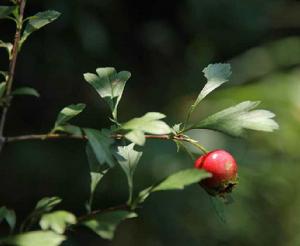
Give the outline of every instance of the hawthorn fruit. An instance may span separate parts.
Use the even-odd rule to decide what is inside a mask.
[[[215,196],[216,195],[224,196],[226,193],[230,193],[234,187],[237,183],[237,179],[238,175],[237,174],[238,168],[235,160],[231,154],[221,149],[217,149],[201,156],[196,160],[194,166],[198,169],[203,169],[212,174],[212,177],[206,179],[200,182],[200,185],[210,194]]]

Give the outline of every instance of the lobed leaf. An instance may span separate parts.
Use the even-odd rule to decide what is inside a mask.
[[[171,129],[165,122],[160,119],[162,119],[166,117],[165,115],[157,112],[149,112],[144,115],[144,116],[136,118],[134,118],[127,122],[122,124],[121,127],[123,129],[129,131],[125,136],[127,139],[139,145],[144,145],[145,141],[145,137],[144,134],[146,133],[159,135],[160,134],[167,134],[171,133]]]
[[[199,94],[197,98],[193,104],[190,108],[190,110],[189,114],[191,114],[202,100],[209,94],[214,90],[219,87],[223,84],[228,81],[231,74],[231,68],[230,64],[216,63],[218,64],[211,64],[204,68],[203,73],[207,80],[207,82]]]
[[[141,152],[134,150],[134,143],[132,143],[126,146],[118,146],[118,149],[116,153],[116,157],[118,162],[125,173],[127,177],[129,177],[131,180],[132,178],[138,163],[142,155],[142,152]]]
[[[134,143],[132,143],[126,146],[119,146],[117,151],[116,153],[116,157],[118,162],[125,173],[127,178],[129,190],[129,195],[128,204],[132,203],[133,187],[133,176],[136,168],[142,155],[142,152],[137,152],[139,151],[134,150]]]
[[[137,217],[137,214],[127,211],[111,211],[113,212],[108,212],[99,214],[90,219],[88,219],[82,222],[83,225],[87,227],[93,231],[99,236],[105,239],[112,240],[114,236],[116,228],[123,220]]]
[[[260,102],[246,101],[236,105],[223,110],[212,115],[203,120],[191,127],[191,129],[210,129],[222,132],[229,135],[234,136],[240,136],[244,134],[245,129],[249,129],[253,130],[271,132],[279,128],[278,124],[273,119],[275,116],[275,114],[269,111],[265,110],[252,110],[259,105]]]
[[[8,245],[21,246],[59,246],[66,238],[65,236],[57,234],[51,231],[31,231],[33,232],[29,232],[21,234],[10,236],[1,240],[0,239],[0,244]]]
[[[117,117],[117,111],[118,105],[121,99],[126,83],[131,76],[130,72],[126,71],[122,71],[118,73],[116,72],[115,68],[109,67],[101,68],[96,69],[97,74],[89,73],[84,73],[84,78],[88,83],[92,85],[97,92],[108,104],[112,112],[113,117],[116,121]]]
[[[90,144],[91,148],[93,151],[98,162],[101,164],[107,163],[110,167],[113,167],[115,163],[111,150],[111,145],[112,145],[114,141],[107,132],[103,131],[102,132],[98,130],[94,129],[85,128],[84,131],[86,135],[88,138],[88,143]]]
[[[60,13],[56,11],[52,10],[46,10],[48,11],[40,12],[38,13],[33,16],[29,17],[20,41],[20,47],[24,43],[29,36],[31,34],[41,28],[57,19],[60,15]]]
[[[63,234],[65,231],[67,226],[70,225],[76,224],[76,218],[72,213],[65,211],[64,211],[60,210],[62,211],[57,211],[50,213],[45,214],[42,216],[39,224],[43,230],[51,230],[59,234]]]

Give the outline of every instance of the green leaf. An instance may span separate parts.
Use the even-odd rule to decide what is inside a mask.
[[[6,71],[0,71],[0,74],[5,80],[8,74]]]
[[[99,183],[104,176],[108,170],[106,170],[100,173],[101,172],[90,172],[91,178],[91,184],[90,186],[91,194],[95,194],[94,193]]]
[[[182,170],[169,176],[162,181],[155,185],[149,187],[140,192],[136,201],[135,202],[136,205],[145,201],[145,200],[151,193],[159,191],[172,190],[180,190],[184,189],[184,187],[192,184],[197,183],[206,178],[211,177],[211,174],[203,170],[193,168],[191,169]]]
[[[99,163],[92,148],[90,144],[88,143],[86,146],[86,152],[90,169],[90,176],[91,180],[90,187],[90,194],[89,199],[86,203],[86,208],[88,212],[89,213],[90,213],[92,209],[92,205],[95,191],[100,182],[109,169],[105,167]]]
[[[84,131],[86,135],[88,138],[88,142],[90,145],[96,157],[97,161],[101,164],[107,163],[110,167],[113,167],[115,163],[112,153],[111,149],[111,145],[115,142],[114,141],[110,136],[110,133],[103,131],[102,132],[98,130],[85,128]]]
[[[127,139],[139,145],[143,145],[145,142],[145,138],[144,133],[155,134],[159,135],[162,134],[167,134],[171,133],[171,128],[163,121],[161,119],[166,117],[165,115],[157,112],[149,112],[144,115],[144,116],[136,118],[134,118],[127,122],[121,125],[122,129],[129,131],[131,131],[125,135]]]
[[[125,135],[125,138],[132,142],[133,143],[137,144],[138,145],[143,146],[145,144],[146,140],[146,138],[144,132],[140,130],[133,130],[129,132]]]
[[[260,102],[250,101],[246,101],[236,105],[223,110],[212,115],[203,120],[191,127],[191,129],[210,129],[222,132],[229,135],[234,136],[240,136],[244,134],[245,129],[249,129],[253,130],[271,132],[279,128],[278,124],[272,119],[276,115],[270,111],[264,110],[252,110],[259,105]]]
[[[58,115],[57,119],[55,123],[55,130],[60,126],[64,125],[70,120],[81,113],[84,109],[85,109],[86,105],[82,103],[78,103],[80,104],[73,104],[66,107],[62,109]]]
[[[60,13],[56,11],[52,10],[47,10],[49,11],[40,12],[28,18],[28,21],[25,28],[21,38],[20,45],[21,46],[29,36],[31,34],[35,31],[41,28],[57,19],[60,15]]]
[[[142,152],[137,152],[139,151],[134,150],[134,144],[132,143],[126,146],[118,146],[117,155],[116,154],[117,160],[118,162],[125,173],[127,177],[132,178],[138,163],[142,155]]]
[[[16,9],[16,6],[0,6],[0,19],[3,19],[8,17],[12,14],[13,14]]]
[[[4,220],[6,221],[9,226],[12,232],[14,230],[16,223],[16,215],[14,211],[6,208],[6,207],[2,206],[4,207],[0,207],[0,223]]]
[[[3,42],[1,39],[0,41],[0,48],[2,48],[6,49],[9,57],[9,60],[11,60],[12,56],[12,52],[13,46],[12,44],[8,42]]]
[[[177,123],[179,124],[175,124],[172,128],[173,133],[176,134],[180,132],[182,123]]]
[[[225,210],[226,203],[219,197],[217,197],[209,196],[210,200],[212,204],[213,209],[214,209],[217,216],[222,223],[226,223],[227,222],[225,214],[226,208]]]
[[[204,69],[203,72],[207,80],[207,82],[199,94],[197,98],[193,104],[191,106],[189,110],[185,124],[186,125],[187,124],[189,120],[191,115],[200,102],[209,94],[214,90],[219,87],[226,82],[227,82],[231,74],[231,68],[230,64],[225,64],[220,63],[216,64],[211,64]]]
[[[231,68],[230,64],[225,64],[219,63],[217,64],[211,64],[204,69],[203,72],[205,77],[207,78],[207,82],[204,87],[201,91],[196,101],[196,103],[198,103],[209,94],[224,83],[228,81],[231,74]]]
[[[34,232],[30,232],[16,235],[10,236],[1,240],[0,239],[0,244],[10,245],[21,246],[59,246],[66,238],[65,236],[57,234],[51,231],[32,231]]]
[[[100,68],[96,69],[97,74],[89,73],[84,73],[84,77],[87,82],[92,85],[97,92],[108,104],[112,112],[113,118],[117,121],[117,108],[122,96],[126,83],[131,76],[130,72],[126,71],[122,71],[118,73],[116,72],[115,68],[109,67],[104,68]]]
[[[96,156],[90,143],[88,142],[86,145],[86,153],[88,161],[90,172],[97,172],[101,171],[101,166],[104,171],[105,168],[103,169],[102,165],[98,160]]]
[[[105,170],[101,172],[90,172],[91,183],[90,184],[90,194],[89,199],[86,203],[86,208],[88,213],[91,213],[92,211],[92,206],[94,198],[94,195],[97,187],[104,176],[107,173],[108,169]]]
[[[59,234],[63,234],[65,231],[67,226],[70,225],[76,224],[76,218],[72,213],[65,211],[64,211],[60,210],[62,211],[57,211],[50,213],[45,214],[42,216],[39,224],[43,230],[51,230]]]
[[[90,172],[91,180],[90,188],[91,194],[92,195],[94,195],[94,193],[99,183],[104,176],[108,170],[103,171],[102,173],[98,172]]]
[[[125,173],[127,178],[129,189],[129,197],[128,202],[130,205],[132,201],[133,189],[133,176],[138,163],[142,155],[142,152],[137,152],[139,151],[134,150],[134,145],[133,143],[126,146],[119,146],[116,155],[117,160],[121,167]]]
[[[26,95],[38,97],[40,96],[38,92],[33,88],[27,87],[23,87],[15,89],[12,93],[12,95]]]
[[[111,211],[113,212],[108,212],[96,215],[91,219],[86,220],[82,222],[82,224],[90,229],[96,233],[96,234],[105,239],[112,240],[114,236],[115,231],[117,227],[123,220],[137,217],[137,214],[127,211]]]
[[[5,92],[6,86],[6,82],[2,82],[1,84],[0,82],[0,98],[2,98]]]
[[[40,217],[45,213],[49,212],[57,205],[62,201],[59,197],[45,197],[38,201],[34,209],[27,217],[24,221],[21,226],[21,231],[26,230],[27,228],[27,226],[29,226],[37,222]]]
[[[46,197],[44,198],[43,198],[39,201],[38,202],[35,207],[34,211],[40,214],[51,211],[54,207],[60,203],[61,203],[62,199],[58,197]]]

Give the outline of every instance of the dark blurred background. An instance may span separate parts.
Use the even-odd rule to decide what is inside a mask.
[[[19,97],[15,99],[10,110],[5,134],[10,136],[33,133],[45,133],[51,128],[60,109],[72,103],[85,102],[88,108],[74,123],[87,127],[102,128],[109,126],[107,106],[83,79],[82,73],[92,72],[98,67],[113,66],[120,70],[130,70],[133,76],[128,83],[120,107],[120,120],[124,121],[149,111],[159,111],[168,115],[167,121],[172,124],[183,120],[187,108],[204,84],[202,70],[208,63],[227,62],[232,63],[233,75],[230,83],[210,96],[203,102],[194,116],[194,120],[244,100],[262,100],[261,107],[274,111],[281,129],[273,134],[251,132],[247,139],[235,139],[209,131],[195,131],[190,134],[209,149],[223,148],[232,152],[239,164],[240,184],[233,194],[235,202],[225,208],[226,223],[221,221],[212,202],[205,192],[196,185],[181,192],[167,192],[153,195],[139,212],[139,218],[124,223],[118,228],[114,242],[107,242],[100,239],[91,232],[83,229],[78,233],[74,233],[65,245],[132,245],[158,246],[165,245],[223,245],[278,245],[291,246],[300,245],[300,154],[299,147],[300,125],[300,1],[292,0],[180,0],[174,1],[100,0],[28,0],[27,16],[46,9],[52,9],[62,12],[59,20],[32,35],[25,45],[18,61],[15,86],[25,85],[35,87],[41,94],[41,98]],[[84,213],[84,203],[88,196],[89,182],[88,167],[83,143],[70,140],[56,141],[31,141],[7,145],[0,157],[0,204],[16,209],[19,221],[31,210],[39,199],[46,196],[59,196],[64,198],[60,208],[70,210],[78,215]],[[194,163],[183,153],[176,153],[175,144],[149,140],[135,177],[136,192],[178,169],[191,167]],[[120,168],[115,167],[104,179],[96,195],[95,208],[103,208],[125,202],[127,195],[126,179]],[[8,21],[0,21],[0,36],[5,42],[13,38],[13,24]],[[0,50],[0,70],[4,70],[7,65],[5,52]]]

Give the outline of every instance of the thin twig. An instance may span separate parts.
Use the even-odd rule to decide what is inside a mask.
[[[195,140],[188,137],[184,139],[181,140],[189,143],[198,149],[204,154],[207,154],[208,152],[208,150],[201,145]]]
[[[6,143],[17,142],[21,141],[36,140],[42,140],[61,139],[74,139],[83,140],[87,140],[86,136],[74,135],[70,135],[58,134],[54,133],[52,134],[37,134],[25,135],[10,137],[6,137],[5,140]]]
[[[52,134],[37,134],[25,135],[10,137],[6,137],[5,142],[7,143],[23,141],[30,140],[39,140],[58,139],[70,139],[87,140],[87,137],[83,135],[71,135],[51,133]],[[172,137],[172,136],[165,134],[167,135],[145,135],[146,138],[151,139],[159,139],[164,140],[175,139],[180,140],[179,136],[175,137],[177,136]],[[113,137],[111,138],[119,139],[123,139],[125,135],[120,134],[116,134],[111,136]]]
[[[0,123],[0,137],[3,137],[3,133],[5,124],[6,122],[6,118],[10,102],[11,93],[14,77],[16,65],[19,49],[19,45],[23,23],[24,11],[26,3],[26,0],[20,0],[18,1],[19,13],[19,18],[17,22],[17,24],[14,41],[12,52],[12,54],[9,65],[9,69],[6,84],[5,97],[8,98],[8,102],[5,105],[3,109],[1,118]]]
[[[10,137],[6,137],[5,139],[5,143],[17,142],[21,141],[32,140],[41,140],[62,139],[67,139],[88,140],[87,136],[83,135],[70,135],[54,133],[49,133],[51,134],[38,134],[26,135]],[[196,141],[185,135],[170,135],[166,134],[160,135],[147,135],[146,133],[145,137],[148,139],[170,140],[174,140],[187,142],[199,149],[204,153],[208,152],[205,148]],[[113,138],[116,139],[123,139],[125,135],[119,134],[115,134],[110,136]]]
[[[115,211],[120,210],[130,210],[130,207],[126,204],[123,204],[119,205],[103,209],[97,210],[95,210],[88,214],[82,216],[78,218],[79,223],[80,222],[86,220],[95,216],[102,213]]]

